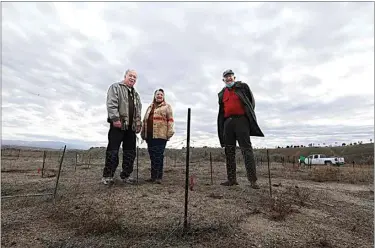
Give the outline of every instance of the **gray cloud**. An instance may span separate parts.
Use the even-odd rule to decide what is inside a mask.
[[[218,145],[216,122],[218,106],[217,93],[222,87],[221,72],[229,67],[236,71],[237,79],[247,82],[254,92],[257,117],[266,137],[252,139],[255,146],[271,146],[295,143],[303,145],[318,139],[320,143],[339,142],[371,138],[374,132],[370,122],[374,118],[373,83],[373,23],[374,13],[372,3],[212,3],[94,3],[2,3],[3,16],[2,65],[3,137],[7,139],[56,139],[75,140],[79,143],[105,145],[108,126],[106,122],[105,97],[110,84],[121,80],[126,68],[135,68],[140,75],[136,85],[143,103],[143,113],[152,100],[154,89],[163,88],[175,112],[176,135],[170,144],[181,144],[186,137],[186,116],[188,107],[192,108],[192,139],[195,145]],[[19,123],[25,128],[19,129],[15,123]]]

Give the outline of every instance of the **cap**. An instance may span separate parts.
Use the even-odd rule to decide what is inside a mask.
[[[230,69],[227,70],[223,72],[223,77],[227,76],[229,74],[234,74],[234,72]]]

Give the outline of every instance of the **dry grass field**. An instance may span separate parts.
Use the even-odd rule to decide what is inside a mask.
[[[116,175],[117,179],[113,187],[100,184],[103,158],[94,154],[84,156],[82,151],[77,155],[72,151],[67,152],[62,168],[55,203],[52,196],[3,198],[1,203],[2,227],[1,247],[8,247],[135,247],[140,248],[153,247],[221,247],[225,248],[236,247],[374,247],[374,212],[373,165],[348,164],[342,167],[316,166],[309,168],[290,163],[283,164],[275,162],[270,163],[272,191],[271,199],[268,177],[267,163],[258,166],[259,190],[251,189],[246,180],[243,163],[239,160],[238,167],[239,186],[225,187],[219,185],[225,178],[225,165],[218,154],[213,160],[213,184],[211,184],[210,164],[206,154],[191,154],[190,174],[194,179],[194,184],[189,192],[188,218],[189,228],[184,232],[183,228],[185,181],[185,165],[183,156],[171,155],[166,159],[164,181],[162,185],[150,184],[143,181],[149,177],[149,161],[144,150],[140,154],[139,160],[138,185],[123,184],[118,178],[120,167]],[[43,179],[41,174],[43,151],[22,151],[12,153],[2,151],[1,180],[1,197],[28,194],[54,193],[60,151],[47,153]],[[76,155],[78,164],[75,167]],[[135,169],[134,176],[138,175]]]

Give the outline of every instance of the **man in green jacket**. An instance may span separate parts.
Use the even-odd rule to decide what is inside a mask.
[[[221,146],[225,148],[227,175],[228,180],[220,184],[226,186],[238,185],[236,177],[236,163],[235,159],[236,147],[236,141],[238,141],[244,160],[248,179],[252,188],[259,189],[257,182],[256,167],[250,136],[254,136],[265,137],[257,122],[254,110],[255,106],[255,101],[252,92],[247,84],[243,82],[235,80],[234,72],[231,70],[226,70],[223,74],[223,80],[226,86],[218,93],[219,105],[219,109],[217,125],[218,125],[218,134]]]
[[[124,79],[120,82],[115,83],[110,86],[107,93],[107,99],[106,104],[108,115],[107,121],[110,123],[110,128],[108,134],[108,143],[106,152],[105,165],[103,171],[103,177],[102,182],[107,185],[113,183],[114,174],[119,163],[119,157],[118,155],[121,142],[123,150],[122,171],[120,174],[120,178],[125,182],[132,182],[130,176],[133,171],[133,167],[136,154],[136,134],[140,132],[142,127],[141,116],[141,112],[142,106],[140,97],[134,86],[137,80],[137,74],[135,70],[127,70],[125,73]]]

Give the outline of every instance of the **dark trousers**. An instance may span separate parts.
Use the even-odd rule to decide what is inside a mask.
[[[168,140],[162,139],[148,139],[147,142],[148,146],[148,150],[151,162],[151,178],[154,179],[162,179],[163,177],[164,157],[164,153],[167,141]]]
[[[119,128],[113,127],[112,122],[108,134],[108,144],[106,152],[105,164],[103,172],[103,177],[113,177],[119,163],[119,149],[122,142],[123,152],[122,171],[119,176],[123,179],[130,176],[133,171],[135,156],[136,158],[136,135],[134,131],[130,129],[126,130],[122,130]]]
[[[248,181],[253,182],[257,181],[255,160],[251,142],[250,139],[250,134],[249,123],[248,119],[244,116],[237,116],[235,117],[231,117],[225,120],[224,127],[224,138],[226,161],[227,173],[228,181],[236,181],[236,141],[238,141],[244,160]]]

